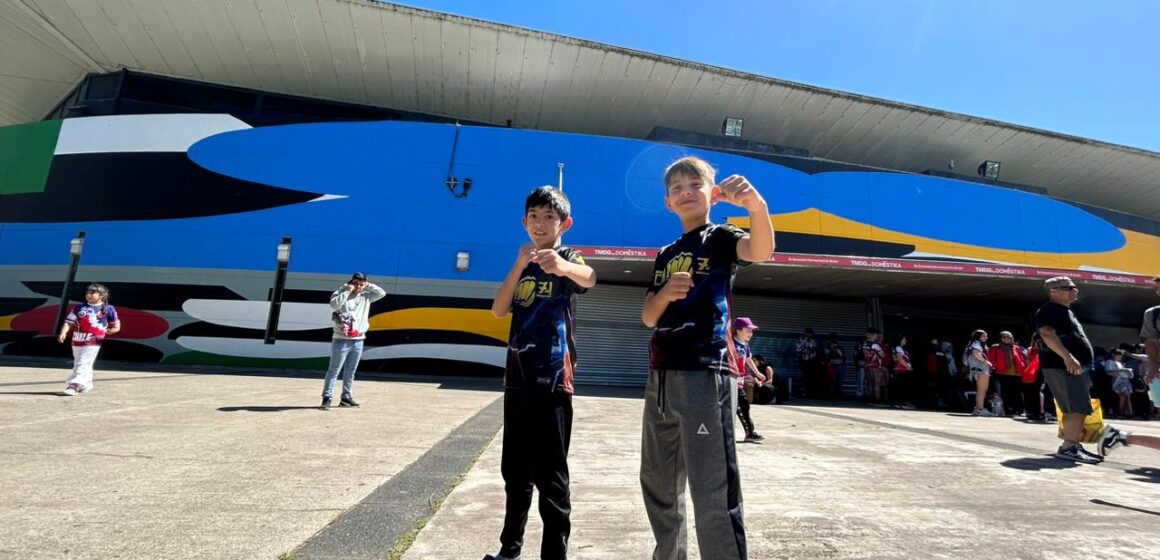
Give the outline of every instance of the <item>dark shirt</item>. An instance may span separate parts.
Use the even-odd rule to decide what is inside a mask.
[[[675,242],[661,249],[655,261],[652,285],[648,289],[649,294],[659,292],[674,272],[691,272],[693,285],[686,298],[669,304],[658,321],[650,341],[650,368],[666,370],[707,370],[725,374],[733,369],[728,356],[732,336],[727,324],[730,319],[729,303],[738,261],[736,249],[739,241],[746,233],[733,225],[706,224],[685,234]]]
[[[546,273],[536,263],[529,263],[522,271],[513,296],[512,315],[504,381],[506,388],[539,391],[537,392],[573,394],[574,369],[576,361],[574,330],[576,295],[587,291],[570,279]],[[582,257],[571,248],[559,247],[556,252],[571,263],[584,264]]]
[[[1084,368],[1091,368],[1093,364],[1093,349],[1081,325],[1070,308],[1053,302],[1046,302],[1035,314],[1036,330],[1049,325],[1053,328],[1066,349],[1077,359]],[[1065,369],[1064,359],[1049,348],[1046,343],[1041,342],[1040,364],[1041,368],[1056,369]]]

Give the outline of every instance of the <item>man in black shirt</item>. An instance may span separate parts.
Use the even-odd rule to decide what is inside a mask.
[[[1090,394],[1091,381],[1089,373],[1093,363],[1093,349],[1082,327],[1070,307],[1078,299],[1079,289],[1069,277],[1061,276],[1048,279],[1044,284],[1050,299],[1035,314],[1036,327],[1042,339],[1040,365],[1045,381],[1051,389],[1063,414],[1063,444],[1055,454],[1058,458],[1091,464],[1099,463],[1102,458],[1085,450],[1079,443],[1083,436],[1083,423],[1086,416],[1092,413]]]

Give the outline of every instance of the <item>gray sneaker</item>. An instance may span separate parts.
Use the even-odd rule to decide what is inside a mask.
[[[1099,443],[1098,449],[1100,456],[1107,456],[1108,453],[1120,446],[1128,446],[1128,433],[1117,429],[1111,426],[1107,426]]]
[[[995,417],[996,415],[990,411],[984,408],[985,409],[975,409],[972,413],[976,416],[983,417]]]

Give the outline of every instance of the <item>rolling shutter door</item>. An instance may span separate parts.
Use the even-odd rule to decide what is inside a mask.
[[[734,316],[748,316],[760,327],[750,345],[754,355],[761,355],[774,366],[780,378],[794,378],[800,380],[802,376],[796,353],[796,341],[806,327],[812,328],[819,343],[824,343],[831,332],[837,334],[842,347],[847,356],[845,371],[841,372],[844,390],[852,391],[856,380],[855,369],[850,354],[856,342],[863,339],[867,326],[867,307],[865,301],[848,301],[787,298],[756,295],[740,295],[734,294],[732,310]]]
[[[644,386],[648,376],[648,345],[652,330],[644,326],[640,318],[646,290],[645,286],[625,286],[600,284],[578,298],[576,324],[576,339],[578,359],[575,383],[579,385]]]

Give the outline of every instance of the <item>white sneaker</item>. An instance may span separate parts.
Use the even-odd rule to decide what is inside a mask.
[[[1102,457],[1108,455],[1109,452],[1121,446],[1128,446],[1128,433],[1117,429],[1111,426],[1107,426],[1098,446],[1099,455]]]
[[[996,415],[990,411],[986,409],[976,409],[972,412],[975,416],[984,417],[995,417]]]
[[[88,393],[94,390],[95,385],[89,385],[87,386],[78,386],[77,391],[79,393]]]
[[[77,386],[74,384],[68,384],[62,393],[66,396],[74,396],[78,394]]]

